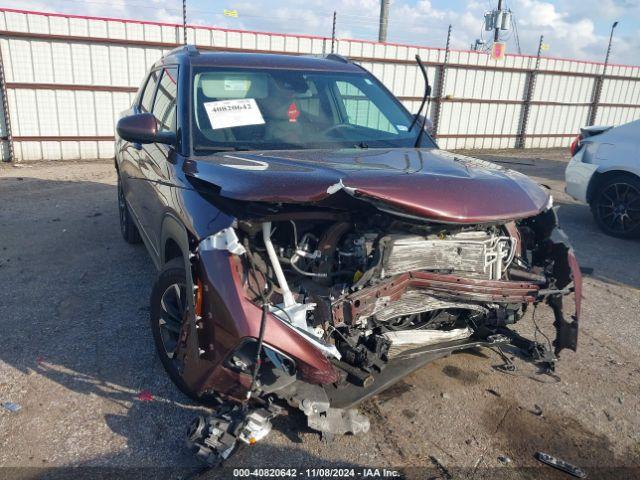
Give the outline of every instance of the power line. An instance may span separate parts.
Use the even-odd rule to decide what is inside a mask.
[[[151,6],[147,3],[141,3],[129,1],[107,0],[58,0],[58,1],[72,4],[81,5],[89,4],[96,5],[103,5],[111,7],[132,7],[136,9],[152,10],[156,11],[160,8],[157,6]],[[378,29],[379,17],[344,14],[337,12],[340,16],[339,26]],[[288,19],[292,20],[298,18],[295,12],[286,17],[279,17],[271,15],[246,14],[240,13],[238,20],[247,19],[258,19],[272,23],[278,22]],[[208,14],[214,17],[219,17],[230,18],[222,12],[215,10],[189,7],[190,14],[197,13]],[[164,11],[182,16],[183,12],[181,7],[165,6],[159,7]],[[416,24],[409,20],[394,20],[393,25],[405,26],[412,25]],[[446,27],[435,25],[428,28],[433,29],[446,30]],[[328,12],[326,17],[331,17],[334,12]]]
[[[155,11],[159,10],[159,6],[150,6],[149,3],[139,3],[134,1],[102,0],[58,0],[56,1],[80,5],[88,4],[99,5],[103,5],[113,7],[133,7],[137,9],[153,10]],[[338,11],[341,20],[339,24],[346,25],[360,25],[372,28],[378,28],[379,17],[348,14],[344,14]],[[286,17],[280,17],[272,15],[260,15],[240,12],[238,19],[260,19],[272,22],[278,22],[284,19],[297,19],[296,12]],[[230,18],[222,12],[215,10],[189,7],[189,13],[206,13],[212,16]],[[160,8],[165,11],[181,15],[182,11],[181,7],[173,7],[165,5]],[[404,25],[414,24],[407,20],[394,20],[393,24]],[[330,18],[333,14],[333,11],[329,12],[321,12],[320,16],[325,15]],[[446,31],[446,26],[440,28]]]
[[[80,5],[88,4],[95,5],[107,5],[111,7],[133,7],[137,9],[152,10],[157,11],[159,6],[152,6],[147,3],[141,3],[129,1],[115,0],[58,0],[56,1]],[[360,24],[373,28],[378,26],[378,17],[357,15],[343,14],[338,11],[341,19],[346,18],[351,19],[346,22],[340,22],[347,25]],[[261,15],[246,13],[240,13],[239,19],[247,18],[249,19],[254,18],[276,22],[283,19],[281,17],[276,17],[272,15]],[[189,13],[206,13],[218,17],[223,17],[228,18],[228,16],[218,10],[214,10],[199,8],[193,8],[189,7]],[[171,13],[182,14],[182,9],[178,6],[168,6],[164,5],[161,9]],[[334,11],[326,12],[327,17],[331,17]],[[286,18],[295,18],[296,14],[294,12]],[[398,23],[402,24],[408,22],[399,21]],[[325,11],[320,13],[324,15]]]
[[[353,29],[354,33],[359,32],[360,35],[373,36],[375,31],[378,27],[379,18],[341,14],[336,23],[336,35],[338,30]],[[151,6],[147,3],[142,4],[135,1],[103,0],[57,0],[74,5],[102,5],[119,8],[130,7],[136,10],[158,10],[158,6]],[[393,41],[411,44],[418,46],[418,42],[431,31],[444,31],[445,27],[436,24],[428,27],[428,31],[415,33],[410,36],[399,36],[393,35]],[[272,24],[280,22],[288,18],[292,19],[297,18],[295,11],[291,15],[284,17],[278,17],[254,14],[240,14],[240,20],[245,19],[251,20],[255,19]],[[181,23],[185,26],[187,19],[184,1],[181,9],[178,5],[160,7],[163,11],[181,18]],[[224,13],[213,10],[189,7],[188,11],[192,19],[197,14],[206,14],[215,18],[221,17],[228,18]],[[411,20],[401,19],[393,22],[394,27],[422,27]],[[284,33],[289,29],[277,29]],[[243,28],[252,28],[243,24]],[[186,30],[182,33],[186,38]],[[373,21],[366,21],[367,17]],[[197,28],[198,25],[190,25]]]
[[[518,52],[518,54],[522,54],[520,42],[518,29],[517,26],[517,20],[515,16],[516,15],[512,15],[512,22],[515,35],[515,39]]]

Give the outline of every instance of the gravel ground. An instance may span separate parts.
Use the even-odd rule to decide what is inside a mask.
[[[143,247],[124,244],[118,229],[114,168],[110,162],[55,162],[0,167],[0,402],[13,401],[23,408],[14,413],[0,407],[0,478],[80,478],[89,477],[172,478],[197,471],[198,464],[183,445],[186,426],[202,408],[185,398],[172,386],[155,355],[148,325],[148,300],[155,271]],[[564,474],[538,464],[532,454],[542,450],[582,467],[594,478],[640,478],[640,314],[640,250],[637,242],[613,239],[598,232],[587,207],[571,201],[563,192],[563,171],[567,160],[565,151],[502,152],[478,155],[531,175],[553,189],[562,225],[574,243],[580,263],[594,271],[585,278],[584,309],[578,353],[563,351],[556,378],[537,374],[533,366],[516,357],[517,372],[508,375],[492,368],[502,362],[489,350],[462,352],[428,365],[361,407],[371,418],[372,428],[366,435],[341,437],[328,444],[306,427],[303,414],[294,411],[276,421],[273,433],[259,445],[242,450],[226,464],[230,467],[290,467],[307,476],[306,467],[372,467],[403,468],[409,478],[570,478]],[[552,320],[546,308],[539,308],[536,321],[549,333]],[[519,326],[524,333],[534,331],[529,316]],[[138,395],[143,389],[152,393],[153,401],[139,400]],[[221,472],[205,472],[197,478],[213,478]],[[505,464],[497,457],[509,457]]]

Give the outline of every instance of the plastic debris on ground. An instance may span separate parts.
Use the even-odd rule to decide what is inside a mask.
[[[18,404],[13,402],[7,401],[9,402],[4,402],[1,404],[3,408],[11,412],[18,412],[22,407]]]

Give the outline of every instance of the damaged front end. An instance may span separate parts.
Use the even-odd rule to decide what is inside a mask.
[[[459,350],[482,346],[498,348],[510,344],[527,351],[544,369],[552,370],[558,354],[564,349],[576,350],[581,294],[581,275],[573,252],[557,223],[556,214],[549,204],[536,215],[515,220],[456,223],[398,214],[371,201],[354,200],[352,193],[342,191],[349,210],[322,203],[303,208],[277,204],[244,204],[234,212],[234,224],[201,242],[193,259],[194,276],[203,288],[200,307],[202,322],[196,333],[200,347],[200,366],[189,378],[199,394],[213,393],[241,406],[193,425],[190,443],[195,450],[212,454],[214,464],[232,451],[221,439],[240,439],[250,444],[263,434],[271,417],[280,413],[273,401],[282,400],[306,413],[309,427],[328,435],[368,431],[368,420],[354,409],[359,402],[380,392],[425,363]],[[556,335],[552,352],[544,345],[522,337],[510,328],[540,304],[546,304],[554,311]],[[211,447],[215,439],[221,446]]]

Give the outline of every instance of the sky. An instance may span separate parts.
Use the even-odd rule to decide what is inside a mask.
[[[604,61],[612,23],[620,21],[615,31],[610,63],[640,65],[640,0],[504,0],[504,5],[514,13],[522,54],[536,54],[540,35],[544,35],[544,42],[549,48],[543,53],[548,56],[597,61]],[[337,12],[337,37],[377,40],[380,0],[343,0],[331,2],[324,0],[293,0],[247,1],[187,0],[188,23],[243,29],[330,36],[333,11]],[[482,32],[483,13],[497,6],[497,0],[448,1],[444,0],[391,0],[388,33],[388,42],[444,47],[448,25],[452,25],[452,48],[467,49],[478,38],[487,38],[490,32]],[[181,23],[182,0],[0,0],[0,6],[22,9]],[[507,31],[504,36],[507,43],[507,53],[517,53],[514,31]],[[237,10],[238,18],[232,18],[224,15],[225,10]]]

